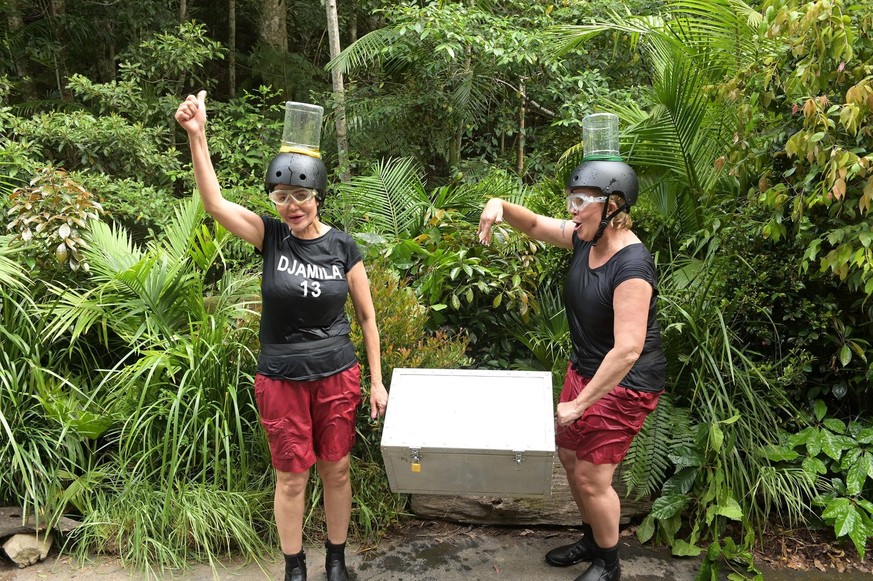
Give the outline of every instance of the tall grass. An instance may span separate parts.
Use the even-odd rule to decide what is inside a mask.
[[[786,421],[797,419],[798,415],[785,392],[779,361],[772,361],[755,352],[732,325],[743,324],[731,316],[730,305],[722,300],[722,269],[727,266],[712,252],[702,260],[678,259],[668,266],[661,288],[661,317],[669,366],[670,389],[675,403],[689,407],[693,423],[711,427],[724,435],[724,446],[700,452],[717,455],[725,489],[735,495],[748,522],[762,524],[774,513],[796,517],[804,499],[809,498],[809,480],[801,475],[776,468],[760,453],[764,447],[779,442],[779,431]]]
[[[51,526],[66,508],[65,490],[73,476],[89,469],[96,439],[107,427],[100,404],[88,394],[88,379],[64,371],[70,368],[69,361],[85,356],[77,350],[47,342],[35,298],[40,295],[38,286],[32,283],[16,260],[22,250],[9,247],[9,238],[0,236],[0,344],[4,345],[0,353],[0,465],[5,467],[0,473],[0,502],[23,507],[23,517],[31,516]]]
[[[257,276],[220,274],[220,239],[203,227],[203,213],[196,199],[182,202],[162,237],[139,248],[124,230],[97,223],[90,234],[87,255],[93,274],[89,288],[52,287],[57,302],[45,308],[52,318],[48,336],[77,344],[100,344],[115,359],[98,373],[111,417],[117,418],[105,441],[106,449],[87,488],[79,496],[84,510],[84,525],[76,535],[77,551],[84,554],[93,549],[115,551],[131,564],[160,578],[166,570],[184,567],[189,560],[215,562],[219,555],[233,550],[249,556],[267,554],[272,535],[268,510],[272,497],[267,448],[260,429],[252,389],[255,360],[257,316],[252,304],[257,292]],[[216,267],[220,275],[217,284],[207,283]]]
[[[270,553],[272,536],[263,524],[269,522],[272,506],[272,493],[267,486],[249,490],[225,490],[209,485],[180,480],[166,489],[159,488],[151,481],[139,479],[125,473],[120,465],[110,470],[115,476],[103,483],[93,499],[93,505],[84,524],[73,532],[81,558],[93,552],[117,554],[124,563],[142,571],[149,577],[164,579],[172,572],[186,568],[191,561],[209,563],[216,571],[221,557],[242,555],[248,558],[256,558]]]

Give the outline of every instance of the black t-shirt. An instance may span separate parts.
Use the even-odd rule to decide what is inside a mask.
[[[653,258],[643,244],[637,243],[622,248],[603,265],[593,269],[589,267],[590,242],[583,241],[574,236],[574,251],[564,291],[564,302],[570,326],[573,351],[571,361],[579,373],[586,377],[593,377],[607,353],[614,345],[614,290],[624,281],[637,278],[644,280],[652,286],[653,291],[649,307],[646,337],[642,353],[630,371],[618,384],[624,387],[641,391],[656,392],[664,389],[666,360],[662,347],[656,307],[657,295],[657,278]]]
[[[307,380],[328,376],[348,368],[357,362],[349,337],[350,325],[344,309],[348,294],[347,272],[363,259],[358,247],[349,235],[333,228],[319,238],[308,240],[295,238],[285,223],[272,217],[262,216],[264,227],[262,279],[261,283],[262,305],[260,332],[261,349],[258,360],[258,371],[265,375],[296,380]]]

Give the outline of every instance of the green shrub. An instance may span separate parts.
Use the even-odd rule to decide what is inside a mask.
[[[57,265],[65,265],[75,272],[81,267],[87,271],[88,265],[83,252],[87,245],[83,237],[90,222],[98,220],[103,210],[92,194],[71,178],[65,171],[46,168],[25,187],[16,188],[11,195],[11,206],[7,213],[11,219],[7,226],[19,240],[33,250],[25,260],[33,267],[37,266],[43,270],[55,270]]]
[[[375,259],[366,262],[381,338],[384,382],[389,391],[392,370],[396,368],[458,368],[469,364],[465,355],[466,339],[463,333],[453,333],[443,330],[433,332],[426,329],[429,319],[427,309],[419,302],[411,288],[383,263]],[[402,515],[406,505],[406,496],[390,493],[381,453],[381,422],[370,422],[369,381],[364,354],[363,337],[358,326],[353,324],[352,335],[363,369],[362,409],[359,413],[357,430],[358,442],[353,452],[352,471],[353,500],[352,533],[364,542],[376,540],[385,529]],[[310,494],[313,504],[320,495],[320,483],[312,482]],[[323,519],[310,519],[315,524]],[[348,314],[354,322],[353,312]]]

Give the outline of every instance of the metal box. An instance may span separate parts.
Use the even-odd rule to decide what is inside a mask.
[[[555,449],[553,400],[551,374],[547,372],[398,368],[393,370],[387,412],[382,433],[381,448],[391,489],[395,492],[461,495],[550,496]]]

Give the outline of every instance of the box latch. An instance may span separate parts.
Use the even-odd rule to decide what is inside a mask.
[[[421,470],[421,466],[420,462],[421,458],[420,449],[418,448],[410,448],[410,453],[411,471],[418,474]]]
[[[524,462],[524,452],[520,451],[513,451],[513,459],[516,464],[519,465],[523,462]]]

